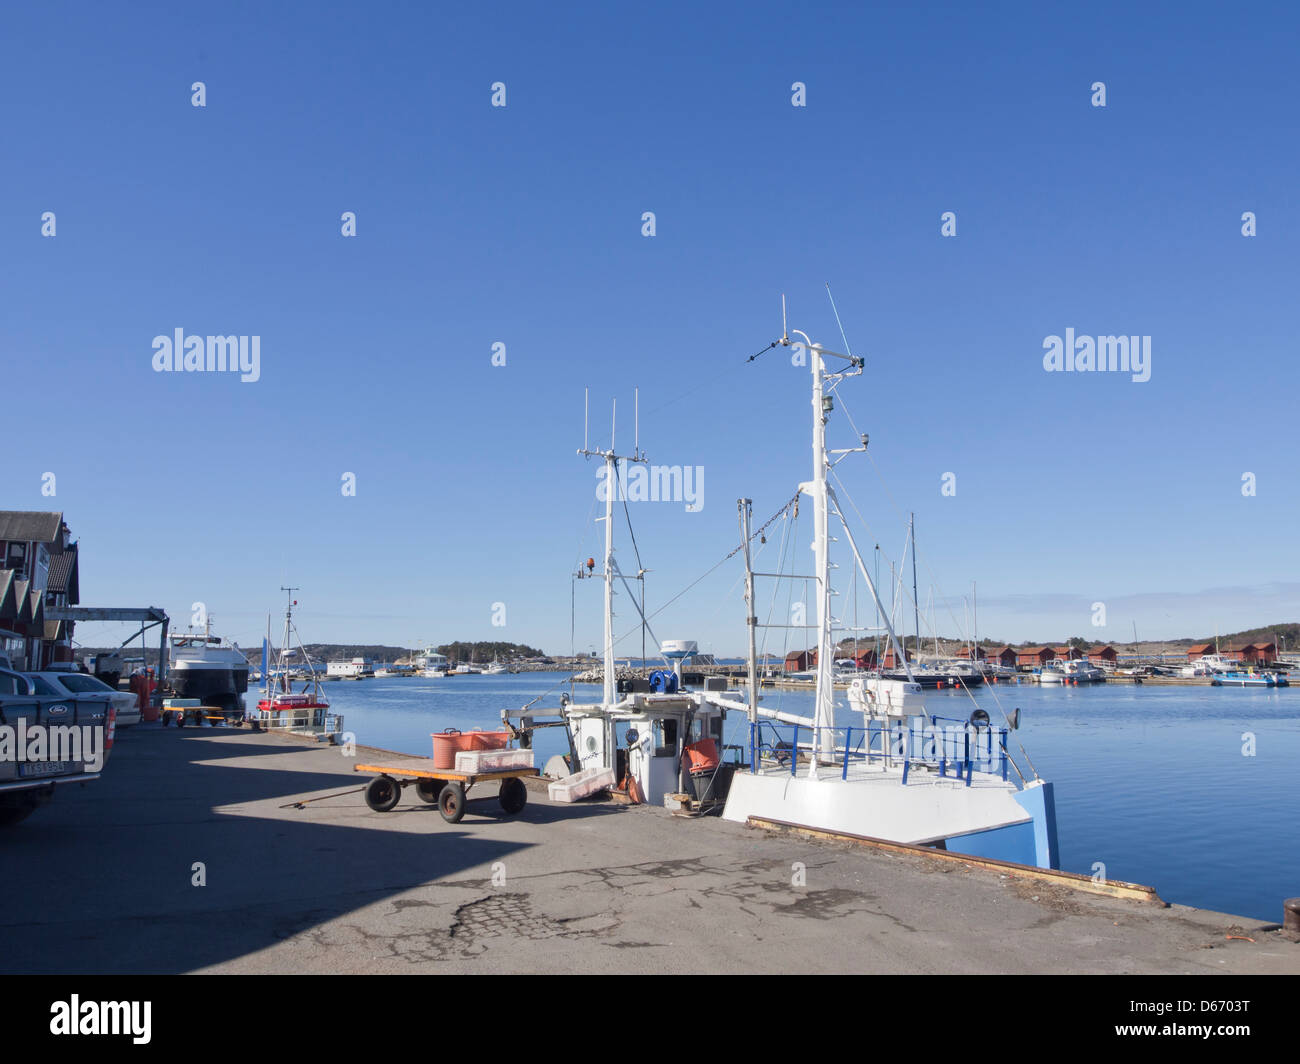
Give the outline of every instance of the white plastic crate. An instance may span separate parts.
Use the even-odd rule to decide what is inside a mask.
[[[533,753],[532,749],[501,749],[499,750],[458,751],[455,756],[455,772],[475,773],[534,767]]]
[[[613,770],[608,768],[594,768],[584,770],[549,785],[548,793],[551,800],[562,802],[574,802],[614,785],[615,779]]]

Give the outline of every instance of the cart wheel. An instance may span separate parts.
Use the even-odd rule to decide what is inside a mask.
[[[442,789],[438,798],[439,811],[444,820],[449,823],[459,823],[465,814],[466,797],[462,786],[458,783],[447,783]]]
[[[416,790],[420,799],[429,804],[438,804],[439,795],[448,781],[429,778],[419,778],[416,784]]]
[[[399,802],[402,788],[398,782],[390,777],[381,775],[374,778],[368,783],[365,789],[365,799],[368,806],[376,812],[387,812],[394,808]]]
[[[513,815],[522,811],[527,803],[527,788],[521,779],[515,778],[509,778],[502,781],[500,785],[499,801],[502,808],[508,815]]]

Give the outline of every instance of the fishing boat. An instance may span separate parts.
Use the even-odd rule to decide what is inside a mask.
[[[615,449],[616,403],[608,448],[592,449],[586,430],[579,456],[598,459],[604,463],[604,546],[602,570],[596,574],[594,557],[587,572],[603,580],[603,645],[600,700],[581,703],[566,693],[559,695],[559,708],[537,707],[545,694],[517,709],[502,710],[502,721],[523,747],[531,747],[536,730],[563,727],[569,750],[557,770],[560,774],[584,774],[604,780],[627,801],[661,805],[668,796],[695,786],[688,765],[708,765],[708,793],[721,799],[734,766],[724,765],[717,753],[722,744],[726,707],[715,693],[691,691],[683,681],[683,664],[699,654],[695,640],[664,640],[659,646],[666,668],[652,670],[646,678],[620,680],[615,655],[616,638],[613,625],[616,586],[622,585],[645,627],[645,614],[615,556],[615,501],[621,501],[626,467],[649,462],[639,447],[639,423],[635,429],[631,455],[619,455]]]
[[[329,704],[322,695],[317,671],[303,645],[293,622],[293,610],[297,603],[291,594],[298,589],[281,587],[288,594],[283,634],[276,662],[273,666],[269,660],[270,637],[270,620],[268,616],[268,634],[263,643],[262,672],[264,679],[263,693],[252,719],[261,727],[315,735],[319,738],[331,738],[341,733],[343,717],[329,712]],[[306,669],[302,691],[293,691],[293,674]],[[301,666],[292,660],[296,656],[301,656]]]
[[[249,663],[244,653],[238,646],[212,634],[212,615],[208,614],[201,631],[191,630],[170,636],[169,682],[178,699],[200,699],[204,704],[219,707],[228,712],[242,713],[243,695],[247,692],[249,680]]]
[[[510,671],[505,664],[498,661],[492,661],[483,671],[483,675],[499,675],[506,674]]]
[[[996,722],[978,705],[968,717],[940,718],[929,711],[890,622],[884,622],[894,661],[903,661],[907,680],[855,677],[848,691],[848,708],[854,723],[842,729],[835,722],[834,646],[829,523],[835,517],[880,616],[888,617],[827,475],[848,454],[866,452],[866,435],[855,448],[827,451],[826,428],[840,383],[862,374],[862,360],[825,351],[796,330],[812,369],[813,475],[767,523],[751,531],[752,501],[739,499],[740,544],[722,559],[743,555],[749,667],[745,702],[732,698],[706,678],[703,691],[692,691],[682,681],[682,666],[691,644],[663,670],[652,671],[645,688],[616,683],[612,602],[620,582],[645,627],[647,620],[614,556],[614,508],[621,467],[648,461],[635,434],[631,455],[617,454],[612,426],[609,447],[591,450],[586,439],[579,455],[605,462],[603,690],[601,700],[583,704],[561,694],[558,712],[536,707],[545,695],[502,715],[503,722],[525,748],[539,728],[564,727],[570,752],[563,765],[571,773],[596,770],[629,799],[657,804],[708,780],[707,793],[723,801],[723,817],[736,822],[780,822],[824,831],[848,833],[1052,868],[1058,867],[1053,785],[1039,777],[1022,748],[1027,774],[1010,754],[1011,734],[1019,725],[1019,710]],[[755,578],[749,544],[776,520],[797,521],[800,497],[811,499],[814,512],[814,576],[790,573],[790,579],[815,580],[818,641],[812,718],[760,705],[756,635],[758,624]],[[744,714],[748,742],[735,748],[722,744],[727,713]],[[828,373],[827,358],[846,359],[846,369]],[[788,333],[765,349],[792,345]]]
[[[824,350],[801,331],[794,330],[812,375],[812,477],[798,488],[814,507],[813,572],[817,602],[818,668],[812,718],[774,714],[758,704],[754,681],[756,610],[748,544],[748,500],[741,500],[750,654],[747,766],[732,779],[722,816],[737,823],[778,822],[1013,861],[1048,868],[1058,867],[1053,785],[1039,777],[1021,746],[1027,770],[1023,772],[1010,753],[1011,734],[1019,725],[1018,711],[997,723],[978,705],[965,717],[943,719],[931,713],[899,642],[830,479],[834,467],[850,455],[867,452],[868,436],[858,434],[857,445],[828,451],[826,433],[843,382],[863,375],[863,359]],[[902,662],[906,679],[857,679],[849,692],[850,726],[837,725],[831,668],[834,626],[830,524],[832,520],[882,618],[895,661]],[[793,346],[788,331],[777,343]]]

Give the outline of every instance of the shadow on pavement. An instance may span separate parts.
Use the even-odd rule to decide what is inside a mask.
[[[65,787],[27,820],[0,833],[0,875],[8,901],[0,920],[0,967],[11,973],[182,972],[245,956],[366,906],[385,905],[394,895],[429,883],[454,892],[476,887],[476,881],[444,882],[476,867],[484,870],[482,888],[487,892],[490,865],[534,844],[500,838],[506,822],[494,797],[472,803],[462,824],[448,825],[408,787],[397,809],[387,814],[369,811],[359,793],[308,805],[303,810],[277,809],[296,798],[362,786],[366,777],[338,770],[339,751],[203,729],[134,729],[116,746],[102,780],[82,787]],[[558,808],[531,804],[516,819],[529,827],[620,812],[612,806],[590,805]],[[206,885],[195,886],[200,864]]]

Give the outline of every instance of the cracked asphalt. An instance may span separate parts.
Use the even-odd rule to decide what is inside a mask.
[[[488,789],[459,825],[448,825],[408,787],[392,813],[374,813],[355,792],[293,809],[287,803],[360,787],[353,762],[393,757],[361,748],[352,760],[339,749],[238,730],[134,729],[122,733],[102,781],[80,788],[62,788],[52,803],[0,836],[0,871],[11,895],[32,903],[6,906],[0,917],[0,968],[7,972],[442,973],[548,972],[1145,973],[1300,973],[1300,948],[1258,921],[1205,911],[1107,899],[959,865],[752,830],[716,819],[677,819],[658,808],[552,804],[534,787],[522,814],[506,818]]]

